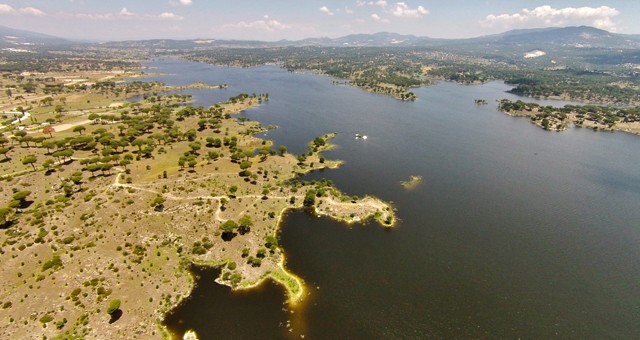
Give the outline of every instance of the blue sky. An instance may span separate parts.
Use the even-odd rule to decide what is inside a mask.
[[[261,40],[300,39],[308,37],[335,37],[356,33],[392,32],[439,38],[454,38],[471,37],[502,32],[510,29],[558,26],[588,25],[619,33],[640,34],[640,20],[636,19],[640,11],[640,0],[563,0],[559,1],[509,0],[406,0],[402,1],[362,0],[140,0],[0,0],[0,25],[40,32],[72,39],[114,40],[169,38],[257,39]]]

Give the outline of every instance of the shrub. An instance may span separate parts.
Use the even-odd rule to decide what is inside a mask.
[[[113,299],[115,300],[111,300],[109,306],[107,310],[107,313],[111,315],[112,314],[114,313],[120,308],[121,302],[119,299]]]
[[[42,269],[43,272],[49,269],[56,269],[62,266],[62,262],[60,258],[60,256],[56,255],[54,257],[43,264]]]
[[[47,314],[42,317],[41,317],[39,321],[42,323],[47,323],[52,321],[54,319],[49,315]]]

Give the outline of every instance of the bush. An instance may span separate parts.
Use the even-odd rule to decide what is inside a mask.
[[[193,253],[191,254],[201,255],[207,253],[207,249],[199,242],[196,241],[193,246],[191,252]]]
[[[240,283],[242,279],[242,277],[239,273],[235,273],[231,275],[229,279],[234,286]]]
[[[62,266],[62,262],[60,258],[61,257],[57,255],[43,264],[42,269],[43,272],[51,268],[56,269]]]
[[[39,321],[42,323],[47,323],[52,321],[54,319],[49,315],[47,314],[42,317],[41,317]]]
[[[121,302],[119,299],[113,299],[115,300],[111,300],[109,306],[107,310],[107,313],[111,315],[112,314],[114,313],[120,308]]]

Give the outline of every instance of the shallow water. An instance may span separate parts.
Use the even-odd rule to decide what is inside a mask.
[[[350,195],[372,194],[394,203],[400,220],[397,230],[385,230],[374,223],[350,226],[298,212],[289,213],[282,226],[281,243],[288,257],[287,267],[305,280],[312,292],[292,334],[304,334],[308,338],[422,338],[426,337],[539,338],[639,338],[640,332],[640,136],[575,129],[559,133],[543,131],[523,118],[509,117],[497,111],[495,101],[503,98],[516,99],[500,81],[474,87],[445,82],[414,90],[419,99],[415,102],[403,102],[343,85],[333,85],[331,78],[310,74],[292,74],[273,66],[248,69],[229,68],[166,59],[151,64],[169,75],[153,78],[171,85],[184,85],[198,81],[230,84],[228,89],[187,91],[204,107],[242,92],[269,93],[270,101],[242,114],[252,119],[281,127],[262,136],[297,153],[306,151],[306,143],[316,136],[335,131],[337,148],[325,154],[326,158],[338,158],[347,161],[340,170],[310,173],[309,178],[329,178]],[[283,311],[284,293],[270,282],[263,290],[237,294],[213,283],[211,274],[200,276],[198,295],[176,310],[166,325],[178,333],[194,328],[202,339],[221,338],[285,337],[289,332],[281,326],[291,319],[291,311]],[[424,182],[410,192],[398,184],[413,175],[422,176]],[[475,106],[473,99],[486,99],[490,105]],[[355,132],[367,135],[368,140],[355,140]],[[234,322],[216,323],[221,316]],[[564,102],[540,101],[561,106]]]

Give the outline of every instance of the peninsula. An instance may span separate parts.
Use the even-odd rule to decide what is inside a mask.
[[[267,94],[238,94],[209,108],[189,106],[189,96],[173,94],[167,90],[179,90],[157,83],[116,81],[129,76],[140,76],[139,69],[126,67],[116,71],[99,70],[97,65],[87,74],[26,74],[20,79],[11,73],[1,79],[3,87],[13,89],[0,105],[5,113],[1,141],[0,173],[3,183],[0,193],[0,253],[3,259],[0,273],[6,282],[0,290],[0,315],[5,322],[0,328],[0,335],[17,338],[39,337],[54,338],[99,337],[105,334],[123,338],[160,338],[168,333],[162,325],[163,316],[190,294],[194,281],[187,268],[192,264],[221,267],[219,283],[238,289],[248,289],[270,278],[284,285],[291,305],[304,298],[304,282],[284,267],[284,254],[278,243],[278,227],[287,209],[303,209],[350,223],[374,218],[387,228],[393,226],[396,218],[390,205],[374,197],[356,198],[346,196],[329,181],[300,181],[299,175],[313,170],[339,167],[340,161],[327,160],[320,154],[331,147],[332,134],[315,137],[306,153],[297,156],[287,152],[287,148],[253,136],[268,129],[237,114],[270,99]],[[24,91],[23,83],[33,84],[32,92]],[[125,100],[138,94],[140,101]],[[83,81],[68,83],[71,76]]]
[[[578,127],[585,127],[593,129],[595,131],[620,131],[640,135],[640,107],[626,107],[620,108],[608,106],[586,105],[581,106],[577,105],[567,105],[561,108],[557,108],[552,106],[542,106],[536,103],[527,103],[519,100],[514,102],[506,99],[499,101],[499,110],[511,116],[529,117],[532,123],[546,130],[561,131],[565,130],[572,124]]]

